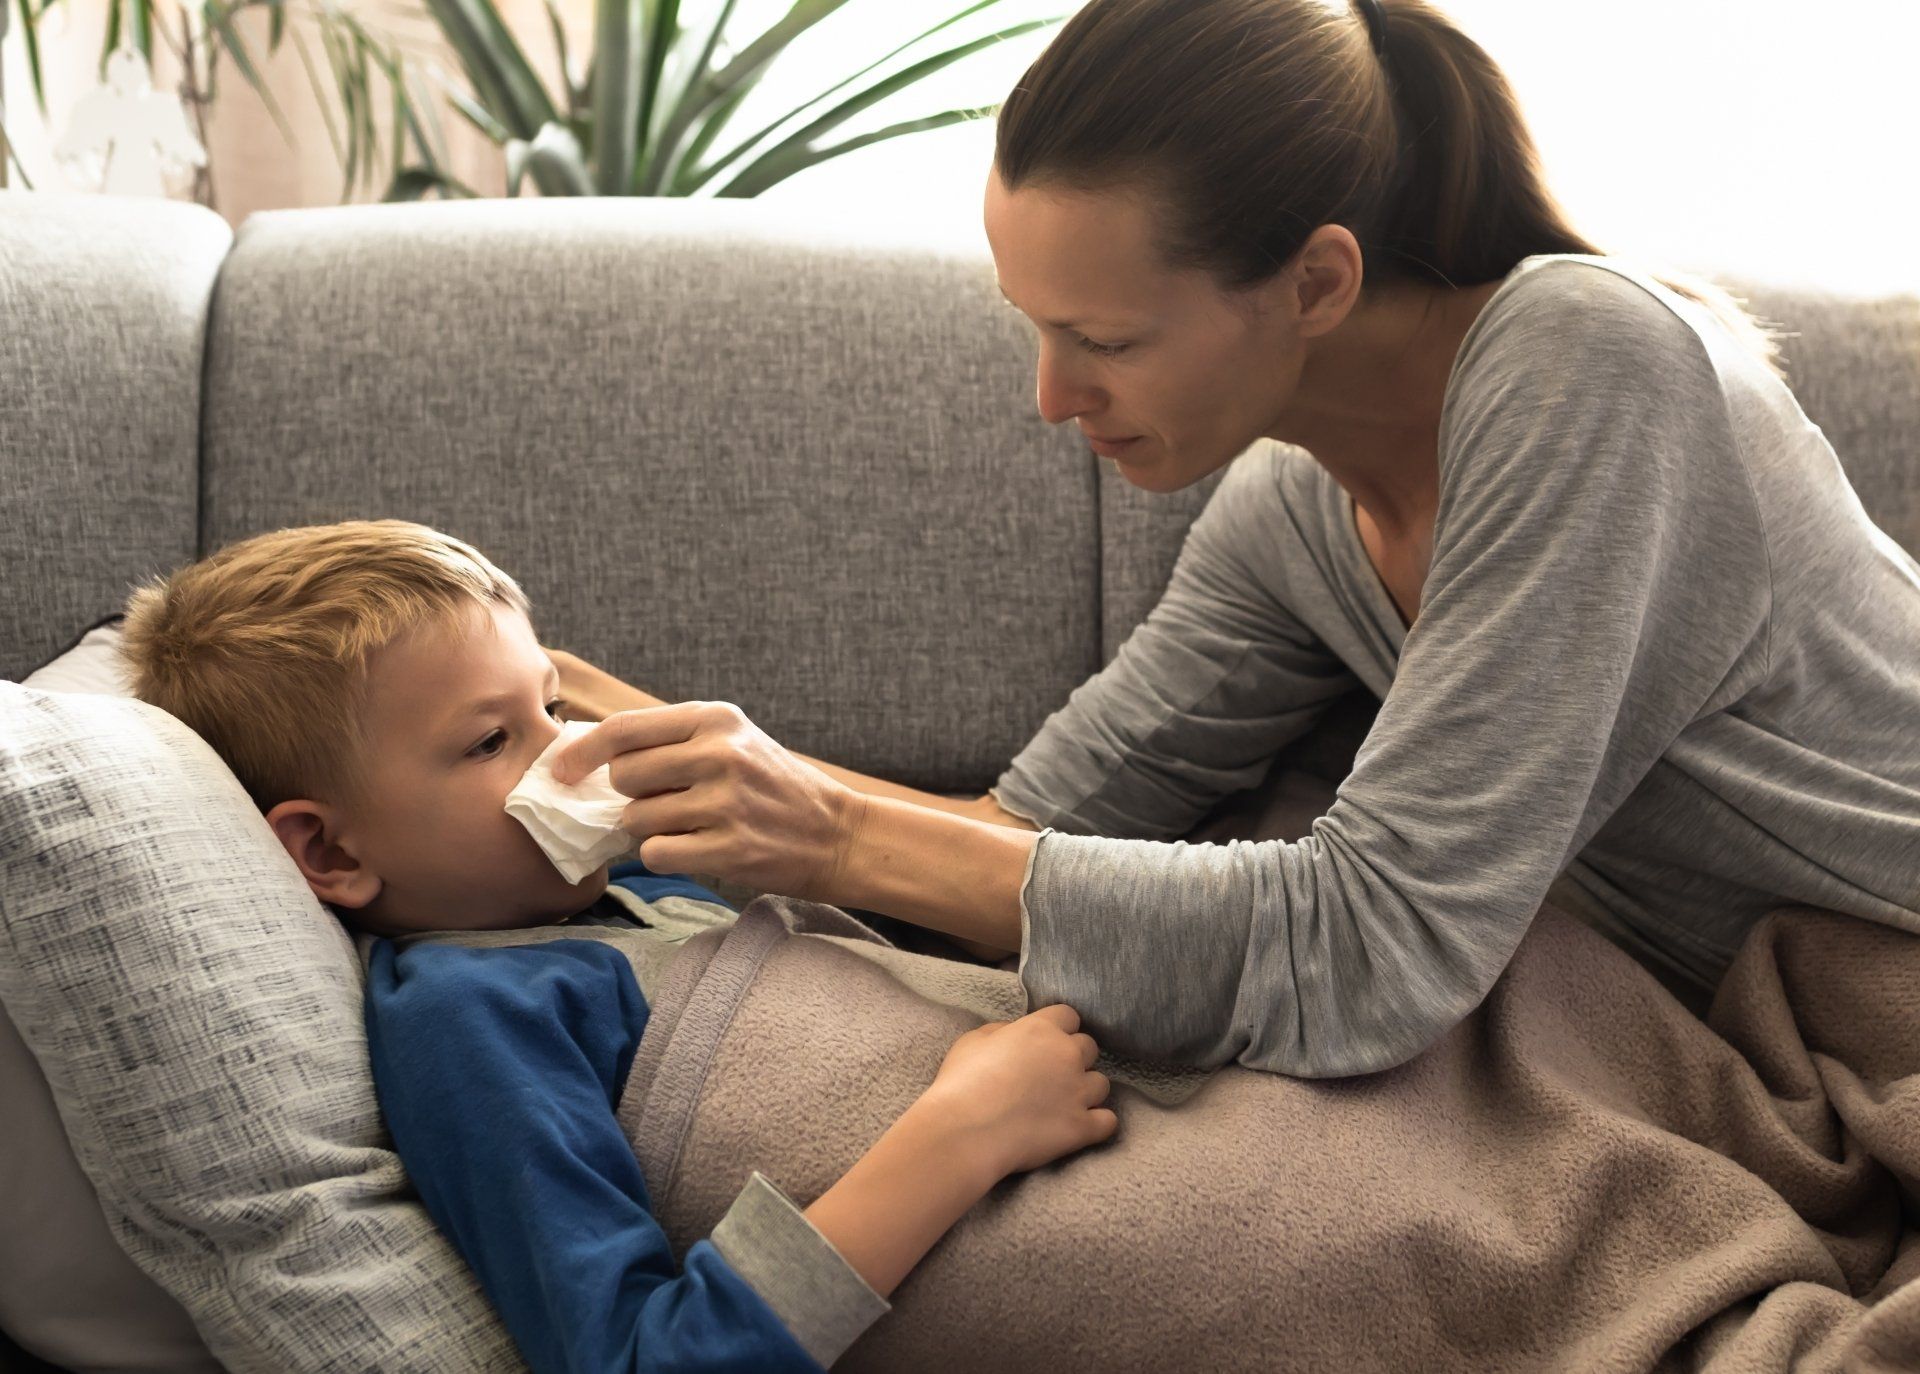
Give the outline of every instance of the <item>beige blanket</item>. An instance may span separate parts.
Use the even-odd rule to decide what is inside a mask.
[[[1201,1076],[1113,1065],[1120,1130],[1112,1142],[1002,1184],[949,1234],[894,1294],[895,1307],[840,1361],[839,1370],[1338,1370],[1343,1371],[1920,1369],[1920,938],[1823,912],[1782,910],[1753,932],[1703,1025],[1636,963],[1571,917],[1547,907],[1485,1004],[1415,1062],[1371,1077],[1307,1082],[1232,1068]],[[828,1187],[930,1081],[951,1039],[983,1019],[1022,1010],[1015,975],[894,950],[830,907],[762,896],[731,927],[691,939],[662,987],[620,1109],[668,1232],[680,1252],[711,1228],[755,1168],[804,1205]]]

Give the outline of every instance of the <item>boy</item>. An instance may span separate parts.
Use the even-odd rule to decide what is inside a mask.
[[[368,938],[367,1034],[376,1089],[396,1146],[433,1218],[468,1261],[534,1370],[822,1368],[889,1308],[884,1298],[957,1219],[1001,1178],[1106,1139],[1115,1128],[1093,1042],[1060,1005],[961,1035],[925,1093],[804,1213],[757,1173],[710,1237],[692,1246],[678,1274],[633,1152],[613,1114],[649,1014],[640,961],[594,939],[554,938],[554,926],[653,925],[608,894],[607,867],[569,884],[503,806],[506,795],[558,733],[557,673],[536,639],[521,588],[471,546],[411,521],[381,520],[284,530],[251,538],[133,592],[124,643],[137,695],[193,726],[235,771],[317,896]],[[696,884],[620,864],[620,883],[649,903],[677,893],[726,920],[724,904]],[[520,930],[529,942],[473,947],[438,932]]]

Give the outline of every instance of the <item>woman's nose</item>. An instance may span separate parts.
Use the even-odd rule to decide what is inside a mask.
[[[1076,368],[1058,357],[1057,351],[1043,346],[1037,367],[1036,400],[1039,413],[1045,422],[1056,425],[1099,408],[1101,393],[1076,374]]]

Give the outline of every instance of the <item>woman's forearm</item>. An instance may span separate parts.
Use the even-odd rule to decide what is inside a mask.
[[[951,798],[864,775],[836,765],[826,763],[794,752],[795,757],[867,796],[885,797],[995,825],[1037,833],[1042,828],[1025,817],[1006,811],[990,793],[977,798]]]
[[[876,1292],[887,1297],[931,1248],[1001,1176],[965,1150],[922,1104],[911,1107],[841,1179],[804,1211],[804,1215]]]
[[[806,894],[823,902],[875,911],[998,949],[1018,951],[1021,937],[1020,891],[1038,834],[883,796],[861,797],[850,839],[823,891]]]

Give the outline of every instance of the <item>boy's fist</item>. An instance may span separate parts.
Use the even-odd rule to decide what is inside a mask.
[[[922,1103],[979,1151],[996,1178],[1034,1168],[1113,1136],[1118,1124],[1115,1112],[1103,1106],[1111,1090],[1106,1076],[1092,1069],[1098,1050],[1091,1036],[1079,1032],[1079,1016],[1071,1007],[1057,1003],[1010,1022],[990,1022],[960,1036],[950,1048]]]

